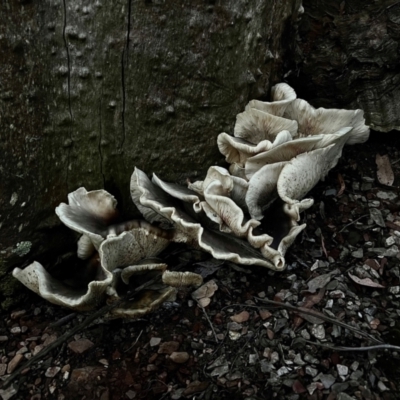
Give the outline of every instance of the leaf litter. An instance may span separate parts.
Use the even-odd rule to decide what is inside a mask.
[[[296,400],[307,399],[396,399],[399,391],[400,299],[400,268],[399,264],[400,228],[400,202],[386,165],[375,167],[376,151],[389,156],[387,160],[400,158],[399,144],[377,142],[364,144],[361,151],[347,147],[339,164],[311,193],[316,205],[303,217],[308,226],[288,254],[288,269],[278,273],[257,267],[247,268],[229,263],[221,263],[193,252],[186,252],[184,260],[205,277],[205,284],[195,292],[180,290],[176,301],[167,303],[161,309],[137,321],[104,320],[99,319],[45,356],[41,361],[22,371],[12,385],[0,390],[1,398],[48,398],[151,399],[229,399],[233,398],[256,399],[270,398]],[[5,313],[0,323],[0,378],[4,382],[17,361],[16,369],[87,318],[84,314],[77,314],[71,320],[68,310],[47,304],[33,295],[31,300],[19,309]],[[71,350],[70,342],[89,343],[95,344],[80,354]],[[395,178],[400,171],[400,165],[394,163],[391,167]]]

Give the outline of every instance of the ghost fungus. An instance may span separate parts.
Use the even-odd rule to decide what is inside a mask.
[[[28,288],[43,298],[54,304],[74,309],[80,311],[85,311],[93,309],[100,304],[104,300],[107,289],[112,282],[113,276],[110,272],[106,270],[98,263],[95,279],[88,284],[86,288],[79,288],[68,285],[50,275],[42,265],[35,261],[24,269],[15,268],[12,275]]]
[[[159,228],[150,225],[144,222],[142,227],[134,229],[130,231],[124,232],[117,236],[110,236],[102,243],[99,249],[100,259],[102,264],[105,269],[111,272],[117,268],[123,268],[135,264],[141,260],[158,255],[161,251],[165,249],[171,241],[172,235],[172,231],[165,231]]]
[[[271,94],[272,102],[264,102],[256,100],[253,100],[249,102],[245,109],[246,111],[251,108],[255,109],[277,116],[282,117],[286,109],[296,98],[296,94],[294,90],[288,85],[284,83],[280,83],[272,87]]]
[[[333,144],[325,148],[318,149],[305,153],[299,155],[289,162],[282,170],[277,183],[277,188],[280,198],[285,202],[291,205],[298,203],[298,201],[314,187],[318,181],[325,177],[331,168],[332,160],[335,156],[333,152],[335,145]]]
[[[220,152],[226,157],[226,161],[231,164],[236,164],[242,168],[248,158],[268,150],[292,139],[292,137],[289,131],[283,130],[277,134],[273,142],[266,140],[261,141],[256,145],[243,139],[231,136],[225,133],[221,133],[217,138],[217,142]]]
[[[118,214],[116,207],[117,203],[114,197],[104,190],[88,191],[82,187],[68,195],[68,204],[62,203],[55,209],[56,213],[62,222],[71,229],[88,237],[97,250],[106,235],[107,226],[111,224],[117,218]],[[89,247],[87,239],[83,239],[81,243],[80,255],[86,256]]]
[[[284,255],[279,249],[287,249],[286,245],[279,246],[280,242],[290,242],[291,238],[300,232],[296,220],[291,221],[287,230],[276,242],[276,249],[270,246],[274,238],[258,230],[260,222],[254,219],[246,217],[247,210],[246,197],[248,186],[248,182],[240,178],[231,176],[226,169],[219,167],[210,167],[206,177],[202,182],[196,184],[196,192],[191,191],[189,197],[187,188],[181,188],[177,185],[172,185],[162,181],[157,177],[153,178],[153,183],[137,168],[132,175],[132,198],[139,199],[141,206],[147,206],[172,222],[176,230],[181,232],[182,241],[201,248],[211,253],[215,258],[228,260],[246,265],[260,265],[277,270],[284,269]],[[196,218],[183,211],[185,201],[193,206],[198,214],[204,213],[209,219],[218,225],[220,232],[207,228],[200,222],[202,218]],[[161,197],[156,195],[162,187],[165,191]],[[137,196],[137,190],[143,195]]]
[[[362,110],[325,109],[321,108],[316,109],[304,100],[296,99],[285,109],[284,117],[298,121],[299,137],[333,133],[345,127],[352,127],[352,131],[347,140],[347,144],[363,143],[369,138],[369,127],[365,125],[365,121]]]
[[[291,140],[284,143],[269,150],[252,157],[247,160],[245,167],[245,173],[247,178],[249,179],[261,168],[265,165],[282,162],[289,161],[298,155],[305,152],[320,148],[324,148],[332,144],[336,144],[337,153],[336,162],[339,158],[344,144],[352,130],[352,127],[344,127],[332,134],[319,135]],[[332,164],[333,168],[336,164]]]
[[[257,144],[265,140],[274,141],[279,132],[285,130],[289,131],[292,137],[296,136],[298,125],[296,121],[276,116],[250,107],[248,110],[237,115],[234,131],[234,136],[246,140],[251,143]]]

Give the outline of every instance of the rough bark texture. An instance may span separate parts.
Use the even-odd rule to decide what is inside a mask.
[[[295,88],[299,96],[308,100],[315,106],[349,108],[362,108],[365,112],[366,120],[372,129],[385,132],[395,129],[400,130],[400,65],[399,61],[400,51],[400,2],[392,0],[369,1],[353,0],[304,0],[303,4],[305,11],[299,26],[299,37],[295,54],[296,65],[289,65],[290,72],[288,76],[289,83]]]
[[[236,114],[242,110],[249,99],[263,96],[282,76],[283,50],[290,48],[300,0],[253,0],[203,1],[127,0],[103,1],[63,0],[31,1],[3,0],[1,6],[0,37],[0,228],[0,271],[3,300],[14,292],[14,281],[9,272],[12,267],[36,260],[49,264],[74,241],[75,237],[61,226],[54,213],[54,207],[67,199],[67,194],[83,185],[89,190],[104,188],[116,196],[122,209],[129,213],[134,211],[129,196],[129,179],[135,165],[147,172],[157,172],[163,179],[179,181],[202,176],[210,164],[223,162],[216,148],[216,136],[223,131],[231,132]]]

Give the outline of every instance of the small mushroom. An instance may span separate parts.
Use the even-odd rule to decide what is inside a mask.
[[[234,137],[222,132],[217,138],[217,142],[220,152],[226,157],[226,161],[231,164],[235,163],[236,164],[243,167],[248,158],[268,150],[293,139],[289,131],[284,130],[284,131],[278,133],[274,141],[264,140],[255,145],[243,139]]]
[[[286,130],[289,131],[292,137],[296,137],[298,125],[297,122],[293,120],[275,116],[271,114],[252,108],[237,115],[234,131],[234,136],[245,140],[256,145],[265,140],[274,141],[279,132]]]
[[[250,158],[246,161],[245,172],[247,178],[250,179],[263,165],[289,161],[299,154],[316,149],[326,147],[332,144],[337,144],[337,156],[336,161],[339,159],[344,143],[352,129],[351,127],[345,127],[332,134],[319,135],[291,140],[264,152]]]
[[[246,107],[246,110],[251,109],[249,108],[257,109],[266,113],[281,117],[284,113],[286,109],[296,98],[296,94],[294,90],[288,85],[284,83],[280,83],[272,87],[271,94],[272,102],[264,102],[256,100],[250,101]]]
[[[316,109],[304,100],[296,99],[285,109],[284,117],[298,121],[298,128],[300,137],[333,133],[345,127],[352,127],[352,131],[347,140],[346,144],[364,143],[369,138],[369,127],[365,125],[365,121],[362,110],[353,110],[331,109],[320,108]]]
[[[28,288],[43,298],[54,304],[74,309],[80,311],[85,311],[93,309],[100,304],[104,300],[107,289],[112,282],[113,274],[106,270],[98,263],[95,273],[95,278],[85,288],[73,287],[59,280],[54,278],[41,264],[35,261],[24,269],[16,268],[13,271],[13,276]]]
[[[68,204],[62,203],[55,209],[56,213],[62,222],[71,229],[77,232],[88,236],[97,250],[106,235],[107,226],[116,220],[118,213],[116,208],[117,202],[113,196],[104,190],[97,190],[88,192],[85,188],[81,187],[68,195]],[[81,254],[86,254],[84,249],[89,244],[86,238],[81,243],[82,248],[80,251]]]

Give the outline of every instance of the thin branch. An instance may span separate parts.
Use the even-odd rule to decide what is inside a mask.
[[[360,216],[360,217],[345,225],[338,233],[340,233],[346,229],[348,227],[352,225],[361,219],[366,217],[370,215],[368,214],[364,214],[366,215]]]
[[[283,303],[278,302],[266,299],[254,297],[259,301],[279,307],[288,309],[296,312],[300,314],[308,314],[321,319],[349,330],[354,332],[366,338],[367,339],[379,344],[382,344],[382,342],[371,335],[352,326],[332,318],[328,317],[322,313],[318,311],[313,310],[302,307],[297,307],[289,304]]]
[[[143,332],[143,330],[141,330],[135,341],[124,353],[126,353],[134,347],[138,341]]]
[[[3,389],[10,385],[11,382],[25,369],[36,363],[41,359],[67,340],[89,325],[98,318],[106,314],[115,308],[132,299],[135,295],[138,292],[160,280],[158,277],[150,280],[129,292],[121,299],[111,304],[106,305],[87,317],[84,321],[62,335],[58,339],[42,350],[36,355],[31,358],[24,364],[9,376],[2,386]]]
[[[324,344],[307,340],[305,338],[301,340],[311,345],[314,345],[332,350],[339,351],[356,351],[363,352],[361,351],[382,350],[391,350],[400,351],[400,346],[398,346],[387,344],[383,344],[371,346],[352,347],[338,346],[333,346],[326,344]]]
[[[207,313],[204,307],[198,302],[197,303],[198,305],[202,310],[209,324],[214,335],[214,336],[216,343],[219,343],[215,330],[211,321],[209,318]]]

